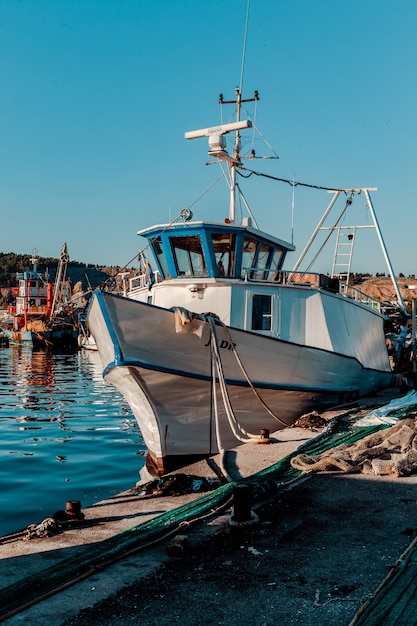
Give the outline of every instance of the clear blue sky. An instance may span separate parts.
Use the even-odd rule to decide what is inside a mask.
[[[183,132],[219,123],[218,93],[231,98],[240,78],[247,0],[0,0],[0,251],[57,256],[65,240],[72,260],[124,266],[142,245],[135,231],[154,223],[167,222],[187,206],[219,175],[216,167],[206,167],[207,145],[206,140],[185,141]],[[378,186],[372,197],[396,273],[417,273],[415,187],[417,151],[416,93],[417,3],[411,0],[251,0],[243,90],[246,97],[260,91],[257,124],[281,158],[277,161],[249,163],[254,169],[316,185],[335,187]],[[291,239],[291,188],[284,184],[253,181],[243,188],[260,227],[283,239]],[[297,188],[294,239],[298,253],[329,200],[328,193]],[[228,212],[227,188],[222,196],[215,192],[193,207],[195,219],[222,219]],[[385,266],[369,254],[355,270],[385,271]]]

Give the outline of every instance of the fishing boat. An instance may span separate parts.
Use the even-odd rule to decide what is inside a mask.
[[[25,345],[35,347],[53,347],[74,348],[78,347],[78,331],[71,302],[68,284],[66,280],[66,272],[69,259],[67,246],[65,243],[61,251],[55,282],[51,282],[47,274],[43,274],[38,271],[39,258],[34,255],[31,259],[32,269],[17,273],[18,286],[12,290],[12,294],[15,298],[15,303],[8,307],[8,318],[2,321],[2,328],[7,335],[11,345]]]
[[[245,101],[237,88],[234,101],[219,100],[222,104],[234,103],[236,114],[233,122],[186,133],[185,139],[209,138],[209,159],[220,164],[229,185],[229,213],[223,222],[194,220],[190,208],[183,209],[178,219],[168,224],[157,224],[137,232],[148,241],[142,253],[142,271],[131,279],[127,296],[99,291],[93,292],[88,309],[88,324],[103,362],[103,376],[125,396],[136,418],[148,450],[146,467],[152,475],[161,475],[198,458],[206,458],[246,442],[263,443],[273,431],[292,425],[305,412],[349,402],[392,384],[394,366],[401,347],[387,346],[386,329],[396,326],[397,335],[404,336],[407,315],[369,194],[374,188],[328,189],[332,199],[293,269],[285,270],[286,255],[296,249],[292,243],[259,230],[251,212],[238,222],[236,206],[237,196],[244,198],[236,176],[248,177],[241,149],[241,134],[254,125],[250,118],[243,119],[241,102],[258,101],[259,94]],[[349,260],[343,270],[336,261],[326,274],[302,269],[303,260],[338,199],[343,198],[343,214],[358,196],[365,201],[385,256],[396,296],[394,305],[380,302],[348,283],[355,228],[348,234]],[[342,235],[336,221],[335,234]]]

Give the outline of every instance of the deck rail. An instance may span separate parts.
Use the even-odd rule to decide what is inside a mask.
[[[320,289],[347,297],[378,312],[381,312],[381,302],[355,287],[347,283],[342,281],[338,278],[314,272],[305,272],[259,268],[253,267],[248,268],[243,268],[243,279],[248,282],[266,284],[276,284],[303,288]],[[142,273],[135,276],[129,279],[129,295],[150,288],[146,274]],[[154,273],[155,283],[163,282],[157,270]],[[192,277],[186,276],[188,280]]]
[[[145,288],[149,288],[149,280],[148,276],[144,273],[135,276],[129,279],[129,294],[136,292],[134,291],[139,291]],[[153,271],[154,282],[157,283],[161,281],[159,274],[159,270]]]
[[[368,294],[336,277],[332,277],[320,273],[310,272],[299,272],[283,270],[278,271],[270,269],[245,268],[244,273],[244,281],[268,283],[274,282],[283,285],[304,288],[320,289],[341,295],[381,313],[381,302]]]

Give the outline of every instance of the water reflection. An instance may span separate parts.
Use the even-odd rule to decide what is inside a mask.
[[[81,499],[84,506],[134,485],[144,461],[145,447],[130,409],[123,397],[102,378],[98,353],[79,352],[58,354],[44,349],[36,350],[19,346],[0,349],[0,455],[2,459],[0,466],[0,535],[15,529],[18,518],[25,523],[36,522],[39,516],[36,512],[40,501],[50,515],[69,499]]]
[[[53,354],[47,350],[35,350],[17,346],[12,348],[11,353],[11,361],[9,385],[15,388],[16,397],[25,408],[30,411],[52,411],[56,402],[53,395],[57,392],[54,388],[54,365]],[[22,418],[26,421],[42,421],[39,415],[26,415]],[[46,417],[42,419],[58,419]]]

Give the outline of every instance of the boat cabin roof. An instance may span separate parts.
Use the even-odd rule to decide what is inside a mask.
[[[29,281],[30,280],[41,280],[42,278],[39,273],[35,270],[25,270],[25,271],[17,273],[16,274],[16,279],[19,280]]]
[[[247,278],[269,280],[275,280],[276,273],[281,270],[287,252],[296,250],[292,244],[271,236],[251,226],[249,218],[246,224],[238,224],[207,222],[189,222],[157,225],[138,231],[138,234],[146,238],[153,253],[160,273],[164,279],[185,277],[204,278]]]

